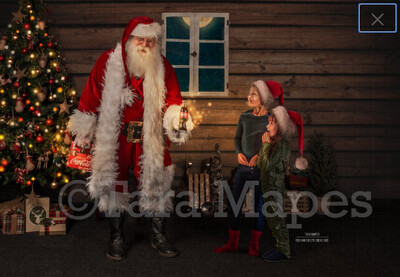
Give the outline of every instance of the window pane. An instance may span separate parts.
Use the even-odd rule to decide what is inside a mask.
[[[175,70],[177,77],[178,81],[181,91],[188,92],[189,90],[189,69],[187,68],[175,68]]]
[[[166,22],[167,20],[167,32],[166,37],[170,39],[189,39],[190,35],[190,18],[188,17],[167,17]]]
[[[174,65],[189,65],[190,46],[190,42],[167,42],[166,45],[166,57],[171,64]]]
[[[200,65],[222,66],[224,65],[224,44],[222,43],[200,43],[199,64]]]
[[[224,69],[199,69],[199,91],[219,91],[223,92],[225,88],[224,71]]]
[[[224,40],[224,30],[225,18],[223,17],[213,17],[215,18],[207,17],[201,17],[200,20],[200,28],[199,39],[202,40]]]

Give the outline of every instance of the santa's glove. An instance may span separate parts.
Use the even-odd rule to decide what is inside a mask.
[[[83,150],[88,149],[91,147],[91,138],[89,137],[83,137],[78,135],[73,142],[74,147],[75,145]]]
[[[181,106],[177,105],[171,105],[166,111],[164,117],[163,124],[164,130],[165,128],[166,133],[171,141],[176,143],[181,144],[185,143],[189,138],[193,129],[194,125],[189,113],[186,123],[186,130],[179,130],[179,126]]]

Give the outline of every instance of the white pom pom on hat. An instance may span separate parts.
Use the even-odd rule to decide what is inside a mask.
[[[281,106],[278,106],[271,110],[276,119],[279,128],[282,134],[285,138],[294,135],[296,128],[298,135],[298,142],[299,152],[300,156],[296,159],[295,163],[295,167],[300,170],[305,170],[308,166],[308,162],[303,156],[303,121],[301,116],[299,113],[292,111],[287,111],[285,107]]]

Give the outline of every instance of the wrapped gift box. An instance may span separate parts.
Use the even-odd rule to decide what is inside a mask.
[[[25,214],[21,209],[17,208],[13,209],[11,209],[2,213],[2,230],[3,234],[7,235],[20,234],[24,234],[25,232]]]
[[[26,219],[26,232],[35,232],[39,231],[40,227],[40,222],[44,219],[49,217],[49,209],[50,199],[47,197],[41,197],[43,198],[38,198],[33,201],[26,199],[25,207]]]
[[[66,233],[66,228],[67,218],[65,217],[55,217],[53,218],[47,218],[43,220],[42,220],[39,231],[39,235],[65,235]]]

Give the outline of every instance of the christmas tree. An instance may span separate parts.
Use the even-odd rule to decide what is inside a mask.
[[[13,19],[0,42],[0,184],[14,184],[22,189],[27,188],[35,184],[42,186],[50,186],[54,189],[68,182],[81,172],[66,167],[66,162],[71,142],[71,138],[66,130],[66,126],[70,112],[77,104],[76,93],[72,87],[62,60],[56,39],[49,34],[46,22],[46,7],[42,0],[19,0],[19,10],[13,14]]]

